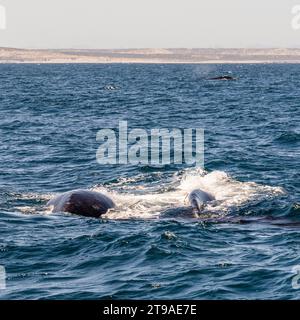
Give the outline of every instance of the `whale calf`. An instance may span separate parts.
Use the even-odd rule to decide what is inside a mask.
[[[197,215],[202,213],[200,212],[203,210],[206,203],[211,201],[215,200],[215,197],[209,193],[206,192],[200,189],[194,189],[188,196],[188,201],[191,207],[192,207],[193,213]]]
[[[190,192],[186,198],[186,204],[185,206],[175,207],[169,208],[162,212],[161,217],[164,218],[184,218],[182,219],[191,218],[200,218],[205,206],[207,202],[214,201],[215,197],[211,194],[200,189],[196,189],[191,192],[191,194]]]
[[[88,217],[93,217],[98,218],[102,215],[108,212],[108,210],[115,207],[114,202],[107,196],[101,193],[87,190],[83,190],[79,189],[79,190],[70,191],[62,194],[49,201],[46,206],[52,206],[52,213],[62,212],[66,212]]]

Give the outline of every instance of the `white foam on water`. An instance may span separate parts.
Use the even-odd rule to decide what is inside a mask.
[[[187,205],[186,199],[188,194],[195,189],[199,188],[214,195],[216,200],[208,203],[203,213],[213,215],[225,215],[233,208],[237,208],[252,201],[256,201],[271,198],[285,193],[283,188],[266,186],[251,182],[241,182],[234,179],[222,171],[215,171],[208,173],[200,169],[187,169],[181,174],[174,174],[172,181],[162,182],[159,188],[156,190],[148,186],[136,189],[136,193],[130,186],[126,191],[126,184],[130,182],[123,179],[124,186],[120,185],[121,191],[108,189],[103,187],[97,187],[92,190],[102,192],[113,199],[117,207],[107,213],[104,217],[111,219],[118,219],[141,218],[145,219],[156,218],[164,211],[171,208],[182,207]]]
[[[30,193],[16,194],[14,198],[17,200],[38,200],[36,201],[43,200],[50,200],[53,196],[53,195],[49,193],[47,194],[42,194],[32,193],[32,192]]]
[[[30,192],[32,193],[14,194],[12,196],[15,202],[16,201],[21,200],[21,201],[26,200],[24,201],[43,202],[48,201],[55,196],[52,196],[54,195],[49,193],[47,194],[40,194],[34,193]],[[45,208],[42,204],[40,205],[14,206],[14,209],[19,212],[23,214],[37,214],[41,213],[46,214],[50,214],[51,212],[51,208],[47,207]]]

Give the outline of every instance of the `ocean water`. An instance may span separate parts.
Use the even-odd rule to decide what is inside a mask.
[[[295,269],[300,265],[300,108],[300,65],[285,64],[189,65],[126,65],[67,65],[7,64],[0,66],[0,133],[0,264],[6,270],[6,289],[0,288],[0,299],[300,299]],[[185,164],[160,166],[142,165],[99,165],[96,161],[96,152],[99,144],[96,140],[96,132],[103,127],[117,128],[120,120],[127,120],[131,128],[205,128],[205,169],[201,170]],[[64,213],[51,214],[44,204],[62,191],[83,188],[105,192],[113,198],[118,207],[100,219],[85,218]],[[214,194],[217,200],[206,207],[204,218],[192,219],[171,215],[163,217],[165,211],[174,212],[184,205],[186,194],[195,188],[201,188]],[[210,81],[206,79],[223,74],[232,74],[240,79],[236,81]]]

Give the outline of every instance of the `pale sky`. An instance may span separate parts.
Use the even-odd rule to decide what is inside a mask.
[[[0,30],[0,46],[27,48],[153,48],[162,48],[245,47],[300,47],[300,29],[294,30],[291,25],[293,16],[291,12],[293,5],[300,4],[300,0],[131,0],[0,0],[0,5],[6,8],[6,30]]]

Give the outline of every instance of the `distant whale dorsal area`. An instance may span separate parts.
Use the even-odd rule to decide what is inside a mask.
[[[225,75],[221,76],[219,76],[211,78],[208,79],[210,80],[234,80],[238,79],[231,76]]]

